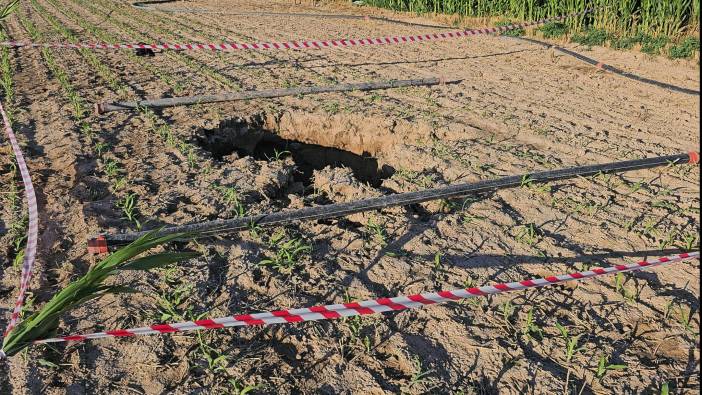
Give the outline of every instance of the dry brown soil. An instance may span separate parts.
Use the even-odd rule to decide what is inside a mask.
[[[676,93],[609,74],[539,46],[489,35],[429,44],[323,50],[218,53],[204,52],[162,52],[153,57],[136,57],[125,51],[96,51],[93,56],[107,69],[100,74],[88,51],[54,50],[50,52],[86,105],[110,100],[436,76],[463,79],[454,85],[285,98],[166,109],[152,117],[135,111],[77,118],[66,92],[38,49],[11,50],[16,100],[10,103],[38,193],[41,214],[40,242],[31,299],[34,309],[97,261],[86,253],[86,239],[94,233],[136,230],[118,206],[127,194],[136,194],[137,219],[147,228],[221,218],[296,208],[534,171],[700,150],[700,97]],[[96,341],[52,347],[35,347],[0,363],[0,392],[22,394],[207,394],[236,393],[251,384],[257,393],[659,393],[665,382],[673,393],[699,392],[699,261],[694,261],[612,278],[359,319]],[[259,229],[168,247],[201,251],[201,258],[149,274],[122,275],[112,281],[134,284],[143,293],[106,297],[66,316],[58,332],[65,334],[251,312],[510,281],[659,256],[698,247],[700,226],[699,167],[679,165],[618,175],[603,175],[508,190],[460,199],[359,214],[346,218]],[[27,0],[6,24],[11,38],[30,41],[26,25],[31,20],[45,41],[67,41],[48,15],[82,41],[104,40],[185,42],[254,41],[355,37],[431,32],[437,29],[374,21],[286,16],[164,13],[134,9],[127,2],[103,0]],[[565,45],[604,62],[654,80],[699,90],[699,64],[601,48],[588,49]],[[19,278],[8,229],[22,216],[9,209],[12,155],[4,137],[0,149],[0,275],[0,298],[5,320],[14,301]],[[429,19],[344,4],[226,0],[158,5],[244,11],[373,14],[429,24]],[[288,269],[261,265],[289,240],[309,246]],[[579,338],[571,362],[556,322]],[[597,375],[599,357],[625,367]]]

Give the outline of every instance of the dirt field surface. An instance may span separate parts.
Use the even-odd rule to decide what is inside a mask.
[[[85,253],[89,236],[154,227],[298,208],[555,168],[698,151],[700,144],[700,99],[612,75],[551,50],[502,37],[478,36],[429,44],[365,47],[330,50],[210,52],[157,52],[154,57],[119,51],[13,49],[10,53],[16,97],[10,105],[38,195],[41,218],[38,256],[29,309],[36,308],[99,259]],[[694,260],[649,271],[378,316],[307,323],[104,340],[49,347],[37,346],[0,363],[0,392],[22,394],[242,394],[254,386],[253,393],[659,393],[667,386],[672,393],[699,393],[700,348],[699,325],[700,265]],[[700,167],[684,164],[617,175],[601,175],[417,205],[274,228],[260,228],[168,248],[200,251],[201,258],[148,274],[120,275],[115,282],[134,283],[142,293],[104,297],[65,317],[58,333],[70,334],[455,288],[545,276],[698,249],[700,226]],[[438,29],[379,21],[275,15],[158,12],[134,8],[127,2],[103,0],[26,0],[7,23],[9,37],[20,41],[203,42],[347,38],[434,32]],[[436,76],[461,79],[459,84],[331,94],[92,115],[93,102]],[[699,90],[699,61],[673,61],[640,53],[564,46],[643,77]],[[230,12],[350,13],[388,17],[427,24],[441,22],[347,4],[297,4],[281,1],[202,0],[153,5],[157,8],[202,8]],[[0,298],[5,321],[16,296],[20,270],[13,266],[12,224],[22,220],[0,195]],[[12,153],[4,137],[0,149],[0,194],[22,184],[12,173]],[[136,203],[130,220],[123,209],[129,197]]]

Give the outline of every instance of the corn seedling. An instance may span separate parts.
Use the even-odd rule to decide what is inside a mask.
[[[292,152],[286,150],[280,151],[274,148],[274,154],[270,157],[266,155],[266,157],[269,161],[273,162],[277,162],[282,160],[285,155],[290,155],[291,153]]]
[[[682,326],[685,331],[689,333],[694,333],[694,329],[692,323],[691,308],[686,308],[686,306],[678,303],[677,308],[673,307],[672,312],[673,312],[673,316],[677,323]]]
[[[205,340],[202,331],[197,333],[198,348],[201,354],[204,358],[207,363],[207,367],[211,372],[215,373],[222,372],[226,372],[229,363],[226,355],[221,353],[217,350],[209,345]]]
[[[507,301],[499,305],[500,312],[503,320],[508,327],[512,326],[510,321],[511,317],[514,313],[515,309],[511,301]]]
[[[98,157],[102,157],[104,153],[105,153],[109,146],[107,143],[103,142],[96,142],[93,146],[94,149]]]
[[[19,6],[20,2],[19,0],[12,0],[0,9],[0,22],[2,22],[10,15],[14,12],[16,11]]]
[[[559,323],[556,323],[555,325],[559,332],[565,343],[565,362],[570,363],[572,359],[576,352],[582,350],[582,347],[579,348],[577,347],[580,335],[576,336],[571,336],[568,329],[563,326]]]
[[[624,273],[619,272],[614,277],[614,283],[615,291],[621,295],[627,302],[632,304],[635,303],[638,297],[638,291],[636,290],[632,291],[625,286],[625,278]]]
[[[604,355],[600,355],[596,372],[596,376],[599,381],[603,380],[607,372],[617,370],[623,370],[627,368],[627,365],[623,364],[613,364],[609,363]]]
[[[529,338],[538,338],[539,340],[543,339],[543,331],[535,322],[533,315],[533,308],[530,308],[525,319],[524,323],[522,327],[522,334]]]
[[[292,238],[285,240],[287,236],[284,230],[281,229],[272,236],[269,241],[269,246],[275,251],[272,257],[261,260],[258,265],[265,266],[270,266],[282,273],[290,273],[296,267],[303,255],[311,251],[312,247],[300,238]]]
[[[515,237],[518,242],[531,246],[535,245],[538,241],[538,237],[539,238],[536,226],[532,223],[533,224],[529,224],[521,226],[518,229]]]
[[[681,241],[683,246],[686,251],[690,251],[694,249],[696,249],[699,244],[699,233],[697,232],[690,232],[683,235],[681,235]]]
[[[442,262],[443,254],[440,252],[436,252],[434,256],[433,263],[433,269],[437,271],[443,270],[442,269]]]
[[[241,217],[245,216],[246,212],[243,204],[240,200],[239,192],[233,187],[227,187],[219,185],[215,185],[215,189],[219,191],[225,203],[231,210],[236,216]]]
[[[564,387],[565,387],[567,393],[568,386],[571,370],[570,364],[575,354],[579,351],[583,349],[583,347],[577,347],[580,335],[576,336],[571,336],[568,329],[561,325],[557,321],[555,325],[565,343],[564,355],[565,362],[568,366]]]
[[[137,218],[136,207],[136,202],[138,197],[136,193],[129,193],[121,200],[117,203],[117,207],[122,209],[122,211],[125,216],[125,218],[134,223],[138,231],[142,226],[140,222]]]
[[[159,306],[158,311],[160,314],[160,321],[175,320],[183,321],[192,314],[192,307],[180,308],[192,295],[194,288],[194,284],[185,282],[187,283],[179,283],[174,287],[162,292],[157,295],[157,302]]]
[[[436,372],[432,369],[426,370],[423,369],[421,361],[416,355],[413,359],[414,370],[408,384],[406,388],[407,392],[414,392],[421,388],[422,392],[427,392],[431,390],[431,388],[426,388],[426,384],[430,381],[429,376]]]
[[[369,218],[366,227],[369,235],[382,247],[387,246],[387,233],[384,226],[376,222],[373,218]]]
[[[110,178],[115,178],[122,170],[120,167],[119,163],[115,160],[110,158],[110,159],[105,160],[103,163],[103,170],[106,175]]]
[[[193,235],[181,234],[176,234],[159,237],[156,230],[148,233],[127,246],[118,250],[90,268],[86,274],[57,293],[40,309],[21,322],[4,338],[3,349],[8,356],[13,355],[27,347],[34,340],[48,337],[58,328],[60,317],[91,300],[99,298],[107,294],[113,294],[135,292],[132,288],[122,285],[104,285],[107,279],[122,271],[146,271],[194,257],[198,254],[187,252],[182,253],[166,252],[151,254],[138,258],[138,256],[156,247],[177,239],[186,238]]]
[[[230,395],[245,395],[262,387],[261,385],[247,385],[235,379],[229,379],[228,381],[229,385]]]

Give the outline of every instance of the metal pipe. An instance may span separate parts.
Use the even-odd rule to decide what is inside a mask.
[[[166,98],[149,100],[118,102],[95,103],[95,113],[100,114],[116,111],[126,111],[145,107],[150,108],[160,108],[221,102],[268,98],[336,92],[377,90],[413,86],[427,86],[459,82],[462,80],[451,80],[447,81],[442,78],[426,78],[422,79],[398,80],[358,83],[348,83],[325,86],[303,87],[254,91],[224,93],[215,95],[200,95],[184,97]]]
[[[601,173],[623,172],[681,163],[699,163],[699,155],[695,151],[690,153],[593,165],[574,167],[505,177],[494,180],[487,180],[413,192],[403,193],[354,201],[273,213],[255,215],[233,219],[217,220],[165,228],[159,233],[163,235],[175,233],[195,233],[201,235],[232,232],[248,229],[253,225],[278,225],[304,220],[315,220],[333,218],[388,207],[415,204],[440,199],[449,198],[521,186],[527,179],[531,183],[541,183]],[[144,235],[147,231],[108,235],[100,235],[90,240],[104,239],[111,245],[128,243]]]

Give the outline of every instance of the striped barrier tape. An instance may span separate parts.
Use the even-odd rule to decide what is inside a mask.
[[[357,302],[276,311],[166,324],[159,324],[138,328],[113,330],[102,332],[64,336],[33,341],[35,344],[90,340],[111,337],[129,337],[139,335],[147,335],[242,326],[268,325],[334,319],[353,316],[375,314],[417,308],[428,305],[533,288],[586,279],[605,275],[645,269],[698,258],[700,252],[696,251],[631,264],[617,265],[605,268],[594,268],[588,271],[577,272],[568,274],[508,283],[500,283],[488,286],[410,295],[375,299]]]
[[[21,176],[24,187],[28,210],[28,232],[24,258],[22,267],[19,293],[8,326],[4,333],[5,336],[17,325],[24,301],[25,295],[31,279],[33,266],[36,254],[38,234],[38,212],[35,192],[25,160],[11,126],[9,119],[0,101],[0,111],[4,124],[4,129],[9,139]],[[0,349],[0,359],[4,354]]]
[[[247,50],[298,49],[309,49],[336,48],[358,46],[393,45],[397,44],[427,42],[458,38],[484,34],[499,33],[507,31],[542,25],[551,22],[558,21],[592,12],[595,9],[586,9],[586,10],[549,18],[545,18],[535,21],[497,27],[438,33],[403,36],[393,36],[372,38],[299,41],[247,43],[193,43],[177,44],[165,43],[161,44],[103,43],[31,43],[12,41],[0,42],[0,46],[13,47],[33,47],[83,49],[125,49],[178,50],[199,50],[222,51]]]

